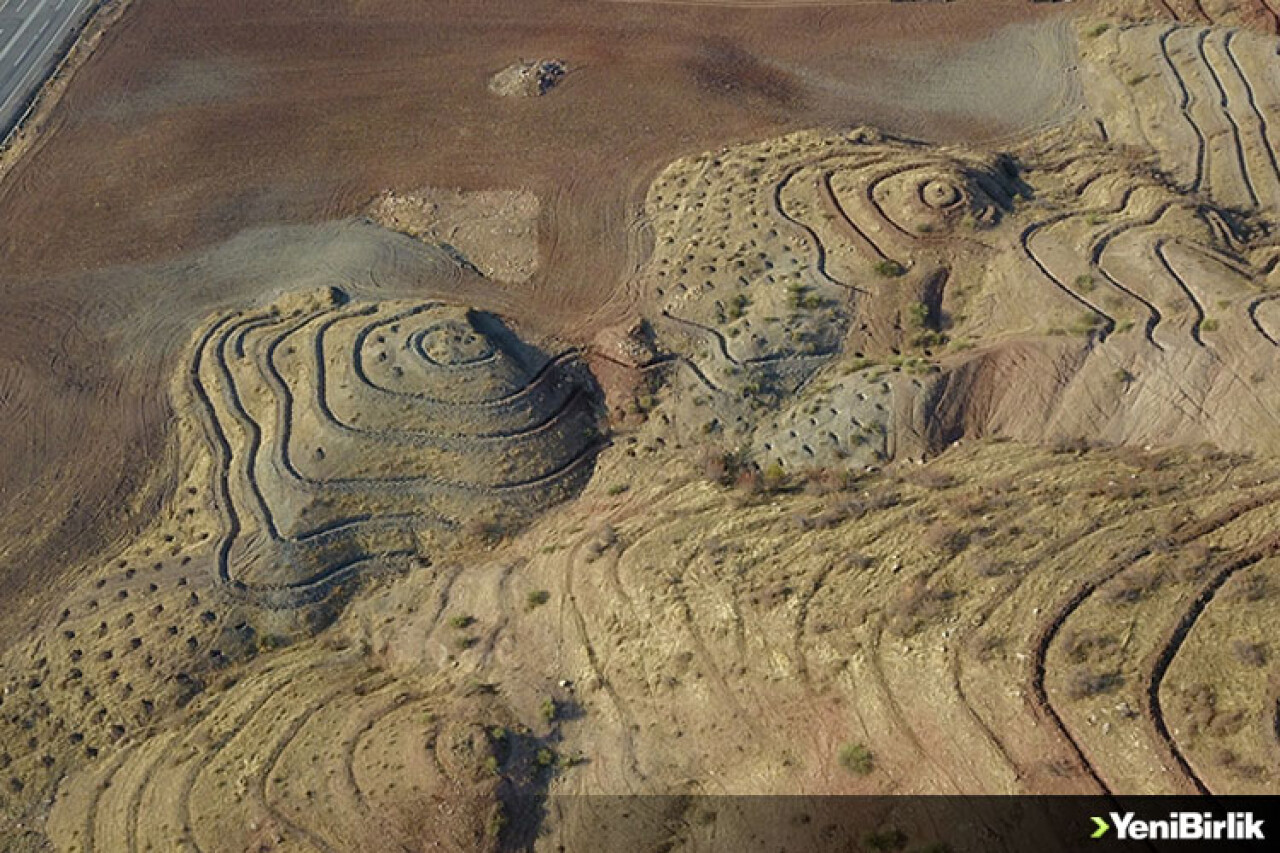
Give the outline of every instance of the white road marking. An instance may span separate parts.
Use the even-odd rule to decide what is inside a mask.
[[[45,40],[45,36],[50,27],[56,22],[50,18],[41,29],[39,35],[35,38],[30,40],[26,48],[15,64],[15,67],[21,67],[31,51],[38,48],[43,49],[47,44]]]
[[[21,35],[35,20],[37,16],[33,15],[24,20],[14,35],[0,52],[0,59],[3,59],[6,54],[10,51]],[[42,6],[46,0],[39,0]]]

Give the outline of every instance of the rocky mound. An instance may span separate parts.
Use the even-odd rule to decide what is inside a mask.
[[[499,71],[490,78],[489,89],[494,94],[505,97],[537,97],[545,94],[557,85],[568,71],[566,65],[562,60],[550,59],[519,61]]]
[[[538,198],[530,192],[493,190],[469,192],[428,188],[402,194],[385,192],[370,207],[370,216],[381,225],[443,248],[457,261],[496,281],[515,283],[525,282],[536,272],[539,263],[538,228],[540,205]]]
[[[201,333],[190,369],[190,387],[216,459],[215,490],[224,521],[217,570],[220,580],[274,607],[310,601],[369,564],[430,553],[434,541],[473,529],[502,529],[571,494],[589,477],[598,435],[592,388],[569,351],[551,358],[520,341],[493,316],[441,303],[346,303],[342,294],[332,291],[218,319]]]

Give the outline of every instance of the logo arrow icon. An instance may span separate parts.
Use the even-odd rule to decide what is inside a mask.
[[[1090,837],[1094,839],[1100,838],[1108,832],[1110,828],[1109,824],[1102,818],[1095,816],[1091,818],[1094,823],[1096,828]]]

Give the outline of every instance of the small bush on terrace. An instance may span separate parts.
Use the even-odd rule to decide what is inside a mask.
[[[893,260],[883,260],[878,262],[874,266],[875,272],[882,277],[889,278],[901,277],[905,274],[906,270],[904,266],[898,262]]]
[[[874,769],[874,755],[868,747],[860,743],[846,743],[839,748],[838,757],[839,764],[847,771],[859,775],[869,775]]]

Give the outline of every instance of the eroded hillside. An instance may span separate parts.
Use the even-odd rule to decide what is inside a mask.
[[[130,381],[162,380],[167,418],[150,513],[130,507],[135,530],[56,570],[28,615],[37,626],[0,653],[0,832],[17,849],[97,850],[612,849],[735,849],[749,840],[814,851],[866,843],[812,819],[754,823],[698,794],[1274,793],[1280,785],[1280,681],[1277,677],[1280,323],[1277,43],[1260,6],[1200,13],[1052,20],[1025,37],[1037,69],[1061,74],[1053,113],[996,139],[937,143],[864,125],[759,134],[663,162],[614,236],[628,260],[582,305],[541,278],[567,270],[555,226],[566,199],[523,191],[383,190],[370,221],[259,230],[159,266],[111,269],[100,281],[177,282],[187,313],[139,328],[113,308],[114,338],[162,352]],[[991,850],[996,828],[977,818],[957,849]],[[572,61],[563,81],[510,109],[535,109],[574,87]]]

